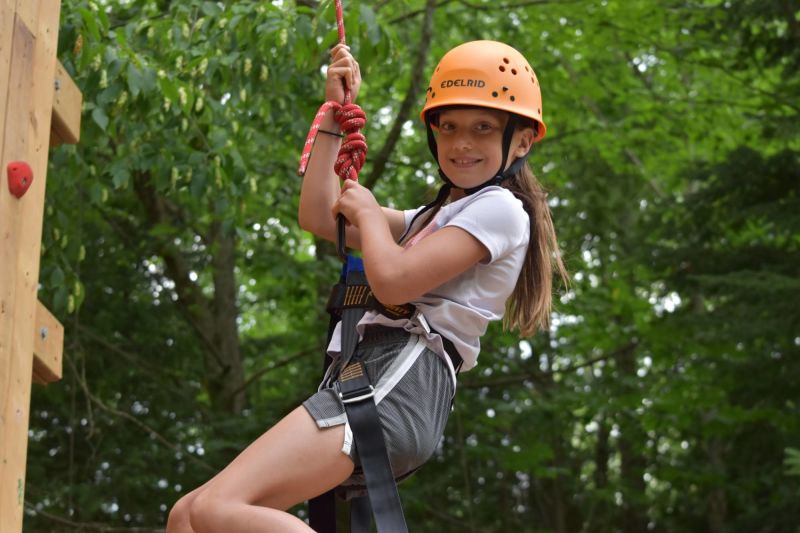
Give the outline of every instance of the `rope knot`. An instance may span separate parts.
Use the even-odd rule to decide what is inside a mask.
[[[367,149],[366,138],[359,130],[366,125],[366,114],[357,104],[347,103],[336,110],[334,116],[345,135],[344,141],[340,148],[337,159],[334,164],[334,170],[341,179],[358,179],[358,174],[366,160]]]
[[[330,109],[334,109],[334,116],[345,136],[334,165],[334,170],[341,179],[352,179],[357,180],[358,174],[366,160],[367,149],[366,138],[359,130],[366,125],[366,114],[358,104],[350,103],[342,105],[332,100],[322,105],[313,122],[305,144],[298,171],[298,175],[304,175],[314,142],[321,122],[325,115]]]

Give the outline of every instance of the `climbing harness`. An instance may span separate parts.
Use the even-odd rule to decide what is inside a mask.
[[[350,499],[350,513],[351,533],[368,533],[371,529],[371,517],[373,513],[379,533],[401,533],[407,531],[396,483],[411,475],[413,471],[395,478],[390,465],[374,398],[375,391],[366,374],[362,361],[350,362],[360,339],[356,326],[367,310],[376,311],[392,319],[413,319],[417,312],[413,305],[384,305],[376,299],[369,288],[361,259],[349,254],[342,268],[339,282],[334,286],[326,307],[331,317],[328,338],[329,343],[336,324],[341,320],[341,353],[335,369],[331,367],[333,360],[326,354],[323,369],[323,383],[329,382],[331,370],[342,369],[338,375],[337,387],[354,437],[361,465],[354,472],[354,476],[364,475],[365,486],[349,484],[338,492],[346,497],[351,494],[361,494],[366,490],[367,496],[357,496]],[[310,500],[310,523],[314,530],[323,533],[335,533],[335,497],[337,489]],[[460,371],[463,361],[452,342],[440,334],[446,352],[456,373]]]
[[[368,533],[371,529],[371,520],[374,516],[379,533],[408,533],[397,487],[390,463],[374,398],[375,392],[361,362],[349,363],[358,343],[357,324],[368,308],[395,318],[410,318],[413,314],[413,306],[383,306],[374,296],[369,288],[361,260],[346,253],[344,217],[340,214],[337,218],[337,253],[344,263],[340,281],[334,288],[328,306],[331,316],[328,343],[337,322],[341,320],[342,347],[338,378],[336,384],[358,451],[368,496],[353,499],[351,503],[351,532],[356,533]],[[360,129],[366,124],[366,115],[360,107],[352,102],[350,88],[345,84],[344,104],[329,100],[321,106],[314,119],[304,146],[298,170],[300,176],[304,175],[321,122],[331,109],[345,136],[334,165],[334,171],[342,180],[349,179],[357,181],[359,172],[365,162],[367,150],[366,140]],[[311,528],[322,533],[336,533],[335,489],[312,499],[309,503]],[[339,43],[346,44],[341,0],[335,0]],[[330,359],[326,354],[323,372],[323,381],[328,377]]]

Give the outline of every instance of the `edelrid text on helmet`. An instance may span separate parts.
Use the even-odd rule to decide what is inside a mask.
[[[533,69],[523,55],[511,46],[495,41],[472,41],[458,46],[447,52],[436,67],[427,89],[425,105],[420,116],[424,122],[426,113],[437,108],[456,105],[479,106],[502,110],[528,118],[538,123],[535,143],[545,136],[546,128],[542,118],[542,102],[539,81]]]
[[[443,80],[440,85],[440,88],[461,87],[470,87],[481,88],[485,87],[486,83],[484,80],[478,79],[455,79],[453,80]]]

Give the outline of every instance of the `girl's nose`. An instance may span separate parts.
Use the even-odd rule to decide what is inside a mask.
[[[466,133],[457,133],[454,142],[454,148],[461,150],[466,150],[471,149],[472,145],[472,140],[470,135]]]

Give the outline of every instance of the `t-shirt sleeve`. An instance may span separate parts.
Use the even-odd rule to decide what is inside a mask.
[[[403,211],[405,219],[405,223],[404,230],[408,230],[410,224],[414,217],[423,207],[417,207],[419,208],[405,210]]]
[[[487,190],[478,196],[450,219],[444,225],[458,227],[468,232],[484,245],[490,253],[489,263],[501,257],[522,245],[527,245],[529,239],[530,225],[529,217],[523,208],[522,202],[505,189]]]

